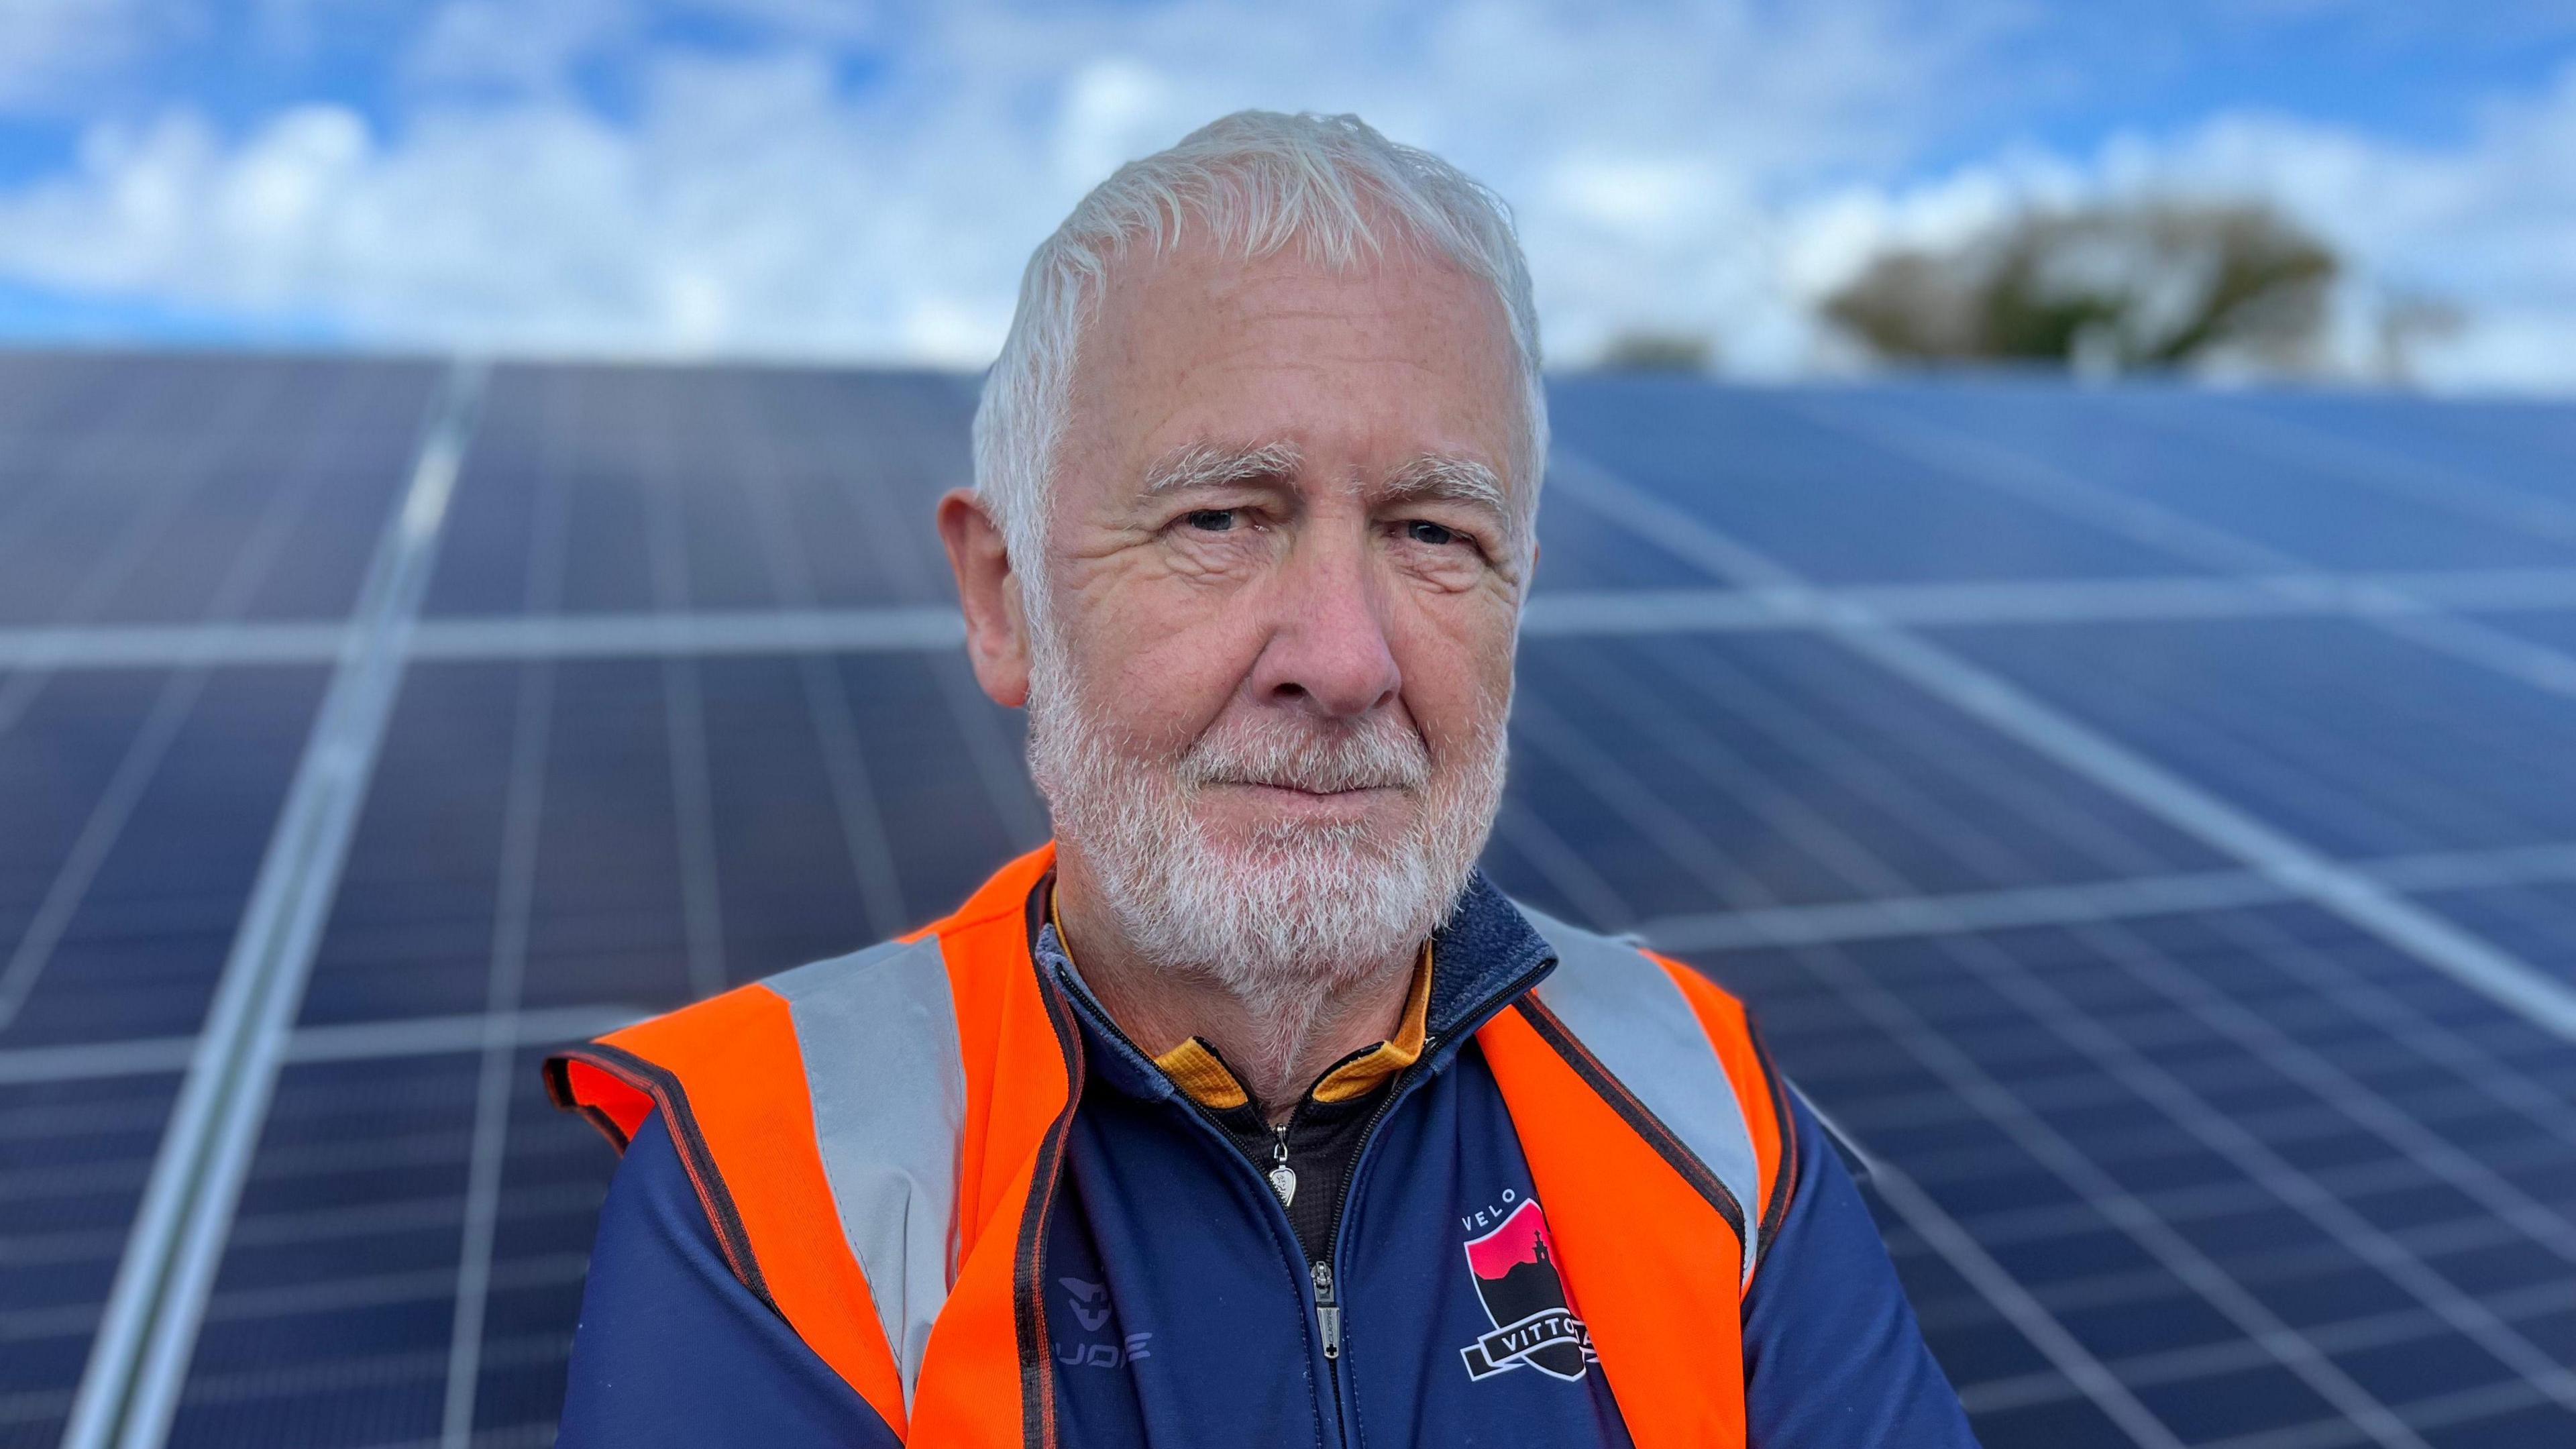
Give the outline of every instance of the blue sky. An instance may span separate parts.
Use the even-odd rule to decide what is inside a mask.
[[[1573,363],[1633,328],[1712,334],[1730,370],[1765,377],[1835,370],[1850,356],[1814,319],[1814,302],[1884,245],[1952,240],[2020,206],[2149,193],[2267,196],[2337,242],[2353,264],[2338,310],[2339,347],[2363,371],[2373,319],[2391,296],[2436,293],[2464,307],[2468,325],[2422,360],[2443,386],[2576,389],[2576,0],[2446,6],[2342,0],[1728,0],[1694,6],[1477,0],[1400,7],[1354,0],[1062,4],[533,0],[0,0],[0,339],[983,362],[998,339],[1026,251],[1107,168],[1240,105],[1349,110],[1463,163],[1514,200],[1531,254],[1551,355]]]

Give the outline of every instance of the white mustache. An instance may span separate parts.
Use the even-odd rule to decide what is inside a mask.
[[[1183,785],[1242,784],[1287,788],[1320,794],[1366,789],[1421,789],[1430,781],[1430,754],[1418,736],[1382,715],[1380,724],[1319,734],[1301,730],[1255,729],[1238,738],[1202,737],[1180,761],[1176,771]]]

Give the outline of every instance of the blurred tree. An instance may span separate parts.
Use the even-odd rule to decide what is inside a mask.
[[[2325,244],[2276,212],[2259,204],[2156,201],[2023,215],[1944,252],[1904,249],[1884,253],[1825,302],[1825,314],[1886,357],[1915,361],[2040,359],[2087,369],[2165,368],[2231,355],[2283,368],[2310,364],[2323,332],[2338,261]]]
[[[1613,336],[1594,364],[1598,370],[1616,372],[1651,372],[1705,374],[1711,371],[1715,362],[1714,344],[1704,336],[1676,332],[1630,331]]]

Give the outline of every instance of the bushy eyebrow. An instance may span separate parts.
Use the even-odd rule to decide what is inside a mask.
[[[1142,496],[1151,499],[1182,491],[1264,480],[1283,480],[1295,477],[1302,458],[1294,447],[1281,441],[1251,446],[1204,443],[1187,445],[1163,456],[1146,470]]]
[[[1506,521],[1512,516],[1507,493],[1494,469],[1471,458],[1427,454],[1400,468],[1389,480],[1382,494],[1388,502],[1451,501],[1481,506]]]
[[[1499,523],[1503,539],[1515,545],[1523,541],[1529,519],[1513,503],[1506,485],[1492,467],[1472,457],[1427,453],[1407,462],[1373,490],[1354,479],[1353,486],[1372,494],[1378,507],[1435,501],[1463,503],[1490,513]],[[1147,502],[1191,490],[1252,483],[1286,483],[1296,478],[1305,460],[1295,446],[1283,440],[1260,444],[1194,443],[1169,451],[1146,469],[1139,501]]]

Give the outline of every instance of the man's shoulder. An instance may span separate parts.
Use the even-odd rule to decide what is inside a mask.
[[[1597,961],[1610,963],[1613,969],[1623,969],[1631,963],[1643,964],[1649,957],[1645,939],[1634,934],[1611,934],[1582,927],[1554,916],[1515,897],[1506,897],[1528,924],[1557,951],[1561,964],[1571,955],[1580,955],[1587,964]]]
[[[1670,1002],[1676,991],[1704,1015],[1711,1009],[1741,1019],[1744,1006],[1731,992],[1700,970],[1653,949],[1648,940],[1634,933],[1610,934],[1579,927],[1514,899],[1513,905],[1556,955],[1558,966],[1541,988],[1542,999],[1579,992],[1651,1012]]]
[[[837,1051],[879,1047],[890,1034],[914,1034],[954,1019],[947,963],[937,935],[903,937],[782,970],[697,1001],[642,1019],[598,1039],[595,1044],[689,1076],[690,1064],[740,1062],[745,1052],[768,1053],[792,1040],[808,1052],[825,1040]],[[954,1026],[945,1032],[953,1050]]]
[[[1003,959],[1025,959],[1024,932],[1015,916],[961,912],[929,926],[861,948],[776,971],[719,995],[676,1009],[653,1020],[671,1023],[701,1017],[711,1026],[726,1014],[726,1003],[749,992],[779,998],[799,1017],[812,1012],[887,1010],[906,1015],[937,1003],[942,1011],[961,973],[975,973]]]
[[[773,973],[753,983],[794,1004],[901,990],[930,970],[945,974],[945,956],[937,933],[924,933],[887,941]]]

